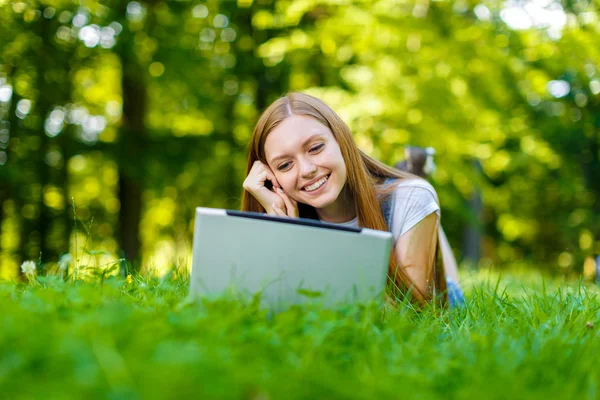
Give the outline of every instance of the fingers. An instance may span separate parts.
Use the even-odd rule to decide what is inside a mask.
[[[286,211],[283,210],[275,203],[272,204],[272,209],[276,216],[287,217],[287,215]]]
[[[267,178],[272,184],[274,189],[280,188],[279,184],[273,173],[269,169],[266,170],[267,174]]]
[[[257,160],[254,163],[243,184],[244,189],[246,190],[258,201],[268,214],[286,216],[289,214],[287,208],[294,210],[293,203],[285,201],[278,193],[277,189],[281,187],[274,174],[268,165]],[[266,184],[267,180],[271,182],[272,186]],[[271,206],[274,202],[277,210]],[[295,215],[292,211],[291,215]]]
[[[280,187],[280,186],[274,174],[270,168],[266,165],[263,164],[265,169],[267,172],[267,179],[271,181],[272,184],[275,189]]]
[[[267,171],[263,171],[259,173],[258,174],[256,177],[257,181],[260,183],[261,187],[264,186],[265,181],[268,179],[268,173]]]
[[[298,217],[297,202],[289,197],[282,189],[283,188],[278,188],[277,190],[277,194],[282,198],[285,204],[287,213],[287,216],[292,217]]]
[[[260,182],[261,186],[264,186],[266,180],[268,180],[272,183],[274,188],[280,187],[278,182],[270,168],[264,164],[256,160],[254,169],[256,169],[256,178],[258,182]]]

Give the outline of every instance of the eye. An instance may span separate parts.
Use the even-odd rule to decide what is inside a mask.
[[[285,171],[290,168],[291,163],[289,162],[285,162],[277,167],[278,171]]]
[[[323,148],[325,144],[323,143],[321,143],[316,145],[311,148],[310,148],[309,152],[313,152],[313,153],[318,151],[322,149]]]

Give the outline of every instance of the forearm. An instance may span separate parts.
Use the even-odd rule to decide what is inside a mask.
[[[431,213],[398,239],[394,251],[399,272],[404,276],[407,281],[408,286],[412,287],[413,295],[420,301],[429,301],[433,298],[434,276],[436,261],[436,254],[437,238],[439,226],[439,218],[437,214]]]

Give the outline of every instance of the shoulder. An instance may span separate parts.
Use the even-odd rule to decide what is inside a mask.
[[[431,184],[423,179],[408,179],[397,182],[395,192],[396,201],[403,199],[421,200],[424,203],[434,203],[439,204],[438,196],[437,193]]]
[[[419,222],[429,215],[435,213],[440,217],[440,209],[437,194],[432,185],[422,179],[413,179],[411,180],[404,180],[396,183],[396,188],[394,192],[394,200],[392,226],[392,231],[396,240]]]

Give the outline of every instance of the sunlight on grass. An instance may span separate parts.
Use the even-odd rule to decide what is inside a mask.
[[[397,398],[403,393],[409,397],[508,398],[596,398],[600,379],[596,355],[600,353],[600,292],[595,285],[547,280],[544,287],[535,275],[505,274],[499,281],[497,272],[465,273],[467,307],[451,310],[427,309],[419,314],[405,306],[395,310],[367,304],[325,309],[314,306],[297,306],[276,314],[260,308],[256,302],[246,303],[226,298],[213,301],[192,301],[188,296],[189,279],[175,270],[162,278],[135,276],[124,279],[112,276],[65,282],[56,276],[36,277],[29,283],[0,283],[0,386],[6,398],[58,398],[71,397],[102,398],[164,398],[186,396],[217,398]]]

